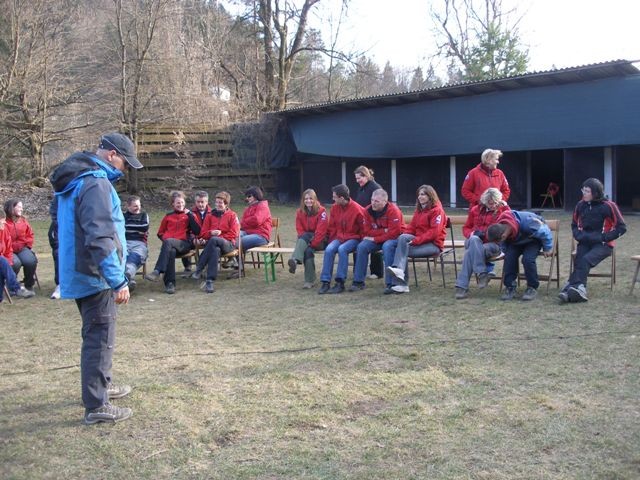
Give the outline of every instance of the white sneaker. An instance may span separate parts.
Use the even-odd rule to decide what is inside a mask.
[[[58,285],[57,284],[53,292],[50,297],[52,299],[60,299],[60,286]]]
[[[391,287],[391,289],[396,293],[408,293],[410,290],[408,286],[406,285],[396,285]]]
[[[376,274],[370,274],[366,277],[369,279],[372,279],[373,280],[381,278],[382,277],[380,277]]]
[[[402,281],[406,280],[405,279],[405,274],[403,270],[399,268],[390,266],[391,267],[387,267],[387,270],[389,274],[398,279]]]

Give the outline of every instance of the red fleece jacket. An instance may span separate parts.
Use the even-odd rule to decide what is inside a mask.
[[[13,252],[17,253],[26,247],[31,248],[33,247],[34,239],[34,234],[32,228],[27,220],[22,216],[15,220],[7,218],[5,229],[8,229],[11,236]]]
[[[364,209],[351,198],[346,206],[342,206],[335,204],[331,207],[330,214],[328,231],[329,235],[329,241],[338,240],[342,242],[352,239],[360,240],[362,237],[362,233],[364,221]]]
[[[498,219],[503,212],[511,210],[507,204],[500,207],[495,211],[491,211],[482,205],[476,205],[469,210],[468,218],[462,229],[464,237],[469,238],[474,232],[478,231],[486,233],[488,227],[498,222]],[[486,234],[482,241],[486,242]]]
[[[13,265],[13,251],[11,238],[10,233],[8,229],[5,224],[5,229],[0,230],[0,256],[5,257],[8,261],[10,265]]]
[[[404,222],[403,215],[399,208],[393,203],[389,202],[386,206],[386,210],[379,217],[375,218],[373,209],[369,205],[365,210],[365,218],[363,233],[362,237],[373,237],[374,243],[383,243],[388,240],[395,239],[401,234],[404,226]]]
[[[328,227],[328,216],[325,207],[320,206],[317,214],[313,215],[310,215],[305,211],[299,208],[296,212],[296,231],[298,236],[300,236],[307,232],[313,232],[314,236],[309,245],[313,248],[318,248],[320,244],[327,235]]]
[[[272,224],[270,209],[266,200],[264,200],[255,202],[247,207],[243,213],[241,224],[241,229],[248,234],[257,234],[269,241],[271,236]]]
[[[510,195],[510,188],[504,173],[499,169],[490,170],[486,168],[481,163],[469,171],[464,180],[461,189],[461,195],[469,202],[470,207],[479,203],[479,200],[483,192],[492,187],[498,189],[502,193],[505,203]]]
[[[221,234],[218,236],[227,240],[235,244],[236,241],[239,235],[240,227],[238,218],[235,212],[227,208],[221,216],[218,216],[216,211],[213,211],[207,214],[202,225],[201,232],[199,237],[205,240],[209,240],[212,236],[210,231],[214,230],[220,230]]]
[[[447,218],[440,201],[431,208],[427,209],[420,209],[416,208],[410,224],[406,226],[405,231],[417,237],[411,243],[414,245],[420,245],[428,243],[432,243],[442,250],[445,246]]]

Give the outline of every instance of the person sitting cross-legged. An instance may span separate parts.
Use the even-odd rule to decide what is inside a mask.
[[[200,255],[195,271],[191,278],[200,279],[206,268],[206,278],[203,286],[205,293],[213,293],[215,289],[214,283],[217,278],[219,256],[232,252],[236,247],[236,243],[240,230],[239,220],[235,212],[229,208],[231,196],[227,191],[216,192],[214,209],[206,217],[203,223],[199,239],[205,242],[205,246]]]
[[[371,203],[364,211],[364,222],[363,237],[357,247],[353,283],[348,291],[358,291],[364,289],[368,263],[370,254],[382,250],[384,264],[390,266],[393,262],[394,254],[396,250],[397,240],[402,231],[404,224],[403,215],[401,211],[395,204],[388,201],[388,193],[381,188],[374,191],[371,198]],[[387,284],[391,282],[391,277],[388,271],[385,275]]]
[[[502,213],[498,219],[498,223],[490,226],[487,231],[488,238],[500,236],[505,254],[503,267],[505,291],[500,299],[507,301],[515,297],[517,289],[518,260],[521,256],[526,279],[527,287],[521,298],[524,302],[536,299],[539,283],[536,260],[541,249],[545,257],[552,255],[553,241],[552,233],[542,217],[532,212],[516,211],[510,210]]]
[[[148,214],[141,207],[141,201],[139,196],[132,195],[127,199],[126,206],[127,210],[124,214],[125,226],[125,236],[127,243],[127,256],[125,268],[125,275],[129,282],[129,289],[131,293],[136,287],[135,275],[139,268],[146,262],[148,255],[148,232],[150,223]]]
[[[329,293],[334,294],[342,293],[345,289],[344,284],[348,271],[349,254],[355,251],[361,238],[364,220],[364,209],[350,197],[349,189],[344,183],[332,187],[332,192],[334,204],[330,210],[328,231],[329,241],[324,253],[323,266],[320,279],[322,283],[318,293],[323,294]],[[330,287],[336,253],[339,257],[334,286]]]
[[[463,228],[463,234],[466,238],[465,249],[462,266],[456,279],[455,288],[455,296],[457,300],[467,298],[471,276],[475,273],[478,277],[478,288],[483,289],[488,285],[490,278],[488,271],[488,263],[502,254],[499,244],[500,236],[490,238],[487,234],[487,230],[491,225],[496,223],[499,216],[510,208],[502,199],[502,193],[497,189],[492,187],[487,189],[480,197],[480,203],[470,209],[467,220]]]
[[[388,282],[384,291],[385,294],[410,292],[407,283],[407,269],[409,257],[428,257],[440,253],[443,249],[446,236],[446,230],[447,218],[435,189],[429,185],[421,185],[417,190],[416,210],[409,225],[405,226],[405,232],[398,239],[392,263],[386,270],[392,281]]]

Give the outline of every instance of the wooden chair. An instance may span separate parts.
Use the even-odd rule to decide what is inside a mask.
[[[601,271],[593,272],[593,269],[589,272],[588,277],[610,278],[610,288],[612,291],[616,282],[616,250],[615,246],[612,250],[612,254],[609,258],[611,261],[610,272]],[[574,269],[575,258],[577,251],[577,244],[576,240],[572,237],[571,249],[570,264],[569,272],[572,273]],[[601,264],[607,260],[605,259]],[[593,268],[599,268],[597,266]]]
[[[550,200],[552,207],[556,209],[555,198],[557,196],[560,208],[562,205],[562,199],[559,193],[559,187],[555,182],[550,182],[545,193],[539,195],[543,198],[543,200],[540,208],[544,208],[546,201]]]
[[[10,293],[5,283],[4,288],[4,297],[8,300],[9,304],[11,304],[13,303],[12,300]]]
[[[280,248],[282,247],[279,233],[279,217],[271,217],[272,225],[271,240],[266,244],[261,246],[261,248],[277,247]],[[242,252],[242,259],[245,266],[247,264],[246,255],[247,253],[251,254],[251,260],[250,262],[254,268],[261,268],[261,259],[259,254],[256,254],[250,249]],[[284,269],[284,259],[280,255],[279,261]]]
[[[636,255],[631,257],[632,261],[634,261],[637,263],[634,276],[632,280],[631,286],[629,294],[631,295],[633,292],[635,285],[638,281],[638,277],[640,272],[640,255]]]

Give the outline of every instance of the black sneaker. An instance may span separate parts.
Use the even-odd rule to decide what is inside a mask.
[[[396,293],[392,290],[392,286],[390,285],[388,285],[384,288],[383,293],[384,295],[388,295]]]
[[[193,279],[198,280],[200,279],[202,275],[202,271],[197,269],[196,270],[196,271],[191,274],[190,278]]]
[[[122,398],[129,394],[132,390],[132,387],[128,385],[116,385],[110,382],[107,387],[107,392],[109,400]]]
[[[362,282],[353,282],[351,286],[350,286],[348,290],[349,292],[353,292],[360,291],[365,289],[365,284]]]
[[[325,294],[329,291],[330,287],[330,283],[328,282],[322,282],[320,289],[318,290],[318,294]]]
[[[206,293],[213,293],[215,289],[214,288],[214,284],[213,280],[207,280],[205,284],[205,288],[204,289]]]
[[[175,286],[174,284],[170,282],[171,283],[166,284],[165,289],[165,293],[170,294],[175,294],[176,290]]]
[[[586,288],[581,284],[576,287],[570,287],[567,292],[570,302],[574,303],[587,302],[588,300]]]
[[[87,425],[95,424],[101,422],[115,423],[130,418],[132,415],[132,410],[129,408],[115,406],[107,402],[106,404],[98,408],[90,410],[86,410],[83,422]]]
[[[521,300],[526,301],[531,301],[536,299],[537,295],[537,290],[532,287],[527,287],[522,297],[521,296]]]
[[[128,284],[129,289],[130,293],[134,293],[133,292],[136,288],[137,284],[135,280],[131,279]]]
[[[296,260],[292,258],[291,257],[288,261],[289,273],[294,274],[295,274],[296,270],[297,264]]]
[[[514,287],[507,287],[501,297],[501,301],[506,301],[513,300],[516,294],[516,288]]]
[[[344,282],[337,281],[333,284],[335,285],[329,289],[327,293],[330,294],[339,294],[344,292],[345,291]]]
[[[488,272],[483,272],[478,275],[478,288],[481,289],[486,288],[491,278]]]
[[[558,293],[558,297],[561,303],[568,303],[569,301],[569,297],[567,291],[563,290]]]

